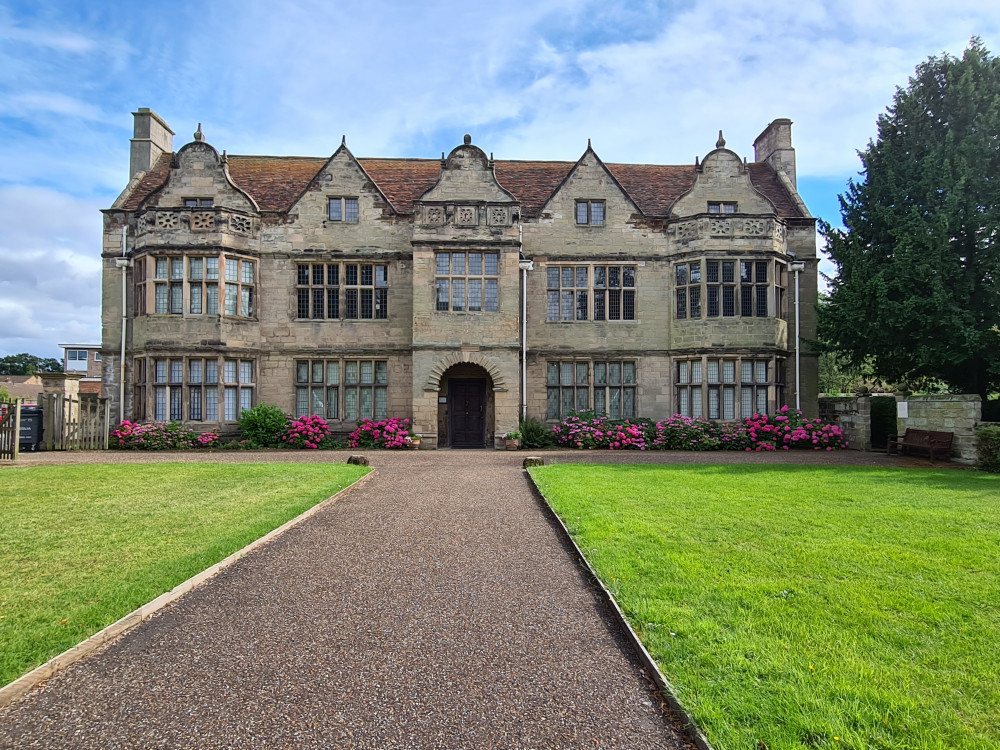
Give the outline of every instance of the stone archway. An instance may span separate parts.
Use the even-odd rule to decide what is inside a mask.
[[[432,369],[424,387],[424,391],[440,391],[441,377],[452,367],[462,364],[470,364],[479,366],[487,373],[492,381],[492,391],[506,391],[507,389],[502,372],[497,364],[493,359],[478,352],[453,352],[440,359]]]
[[[481,365],[470,362],[458,362],[448,367],[436,378],[438,385],[438,405],[437,426],[439,446],[459,448],[483,448],[494,445],[495,423],[495,408],[494,381],[488,370]]]

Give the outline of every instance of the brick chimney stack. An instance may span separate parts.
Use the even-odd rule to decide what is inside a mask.
[[[162,153],[173,153],[172,138],[174,134],[165,121],[149,108],[139,108],[137,112],[132,113],[134,118],[134,136],[130,141],[130,181],[137,173],[148,171],[157,161]]]
[[[792,120],[785,118],[780,118],[772,121],[756,139],[754,143],[755,161],[769,163],[777,172],[784,172],[793,188],[797,189],[795,152],[792,146],[791,133]]]

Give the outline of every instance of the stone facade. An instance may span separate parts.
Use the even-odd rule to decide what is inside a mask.
[[[981,398],[977,395],[953,395],[945,394],[921,396],[900,395],[896,395],[898,415],[905,411],[906,416],[897,416],[898,436],[904,435],[907,428],[935,431],[954,432],[954,439],[952,456],[954,460],[971,464],[976,462],[975,430],[981,423]]]
[[[871,398],[867,396],[820,396],[819,401],[819,416],[826,422],[837,425],[842,429],[850,447],[855,450],[866,451],[871,450]]]
[[[795,190],[795,163],[789,120],[774,120],[755,142],[755,161],[749,163],[719,141],[705,157],[682,167],[604,163],[589,145],[577,163],[496,161],[468,138],[441,159],[358,159],[343,142],[330,158],[229,156],[206,143],[199,127],[192,142],[173,152],[172,130],[150,109],[137,111],[129,185],[104,214],[103,385],[119,416],[134,419],[175,419],[231,430],[240,408],[266,401],[292,414],[321,413],[343,435],[360,416],[411,416],[425,446],[500,446],[522,413],[553,422],[573,409],[658,419],[680,412],[728,420],[795,402],[797,382],[804,412],[817,414],[816,358],[804,353],[801,373],[795,374],[794,282],[801,282],[800,338],[814,339],[817,280],[815,224]],[[125,292],[125,389],[120,382],[123,285]],[[790,274],[791,260],[803,261],[804,273]]]

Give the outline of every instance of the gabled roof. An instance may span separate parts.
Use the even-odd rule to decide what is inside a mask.
[[[286,212],[330,158],[313,157],[230,156],[227,163],[233,182],[252,196],[262,211]],[[672,204],[694,184],[697,168],[693,165],[658,165],[605,163],[606,167],[646,216],[663,217],[669,215]],[[412,214],[414,201],[436,184],[440,170],[440,159],[378,158],[357,158],[358,162],[399,214]],[[576,162],[548,161],[511,161],[495,160],[497,181],[518,199],[526,216],[536,216],[573,167]],[[802,217],[802,213],[774,170],[767,163],[749,163],[751,184],[773,202],[781,217]],[[171,155],[165,153],[142,179],[121,208],[134,211],[151,193],[164,184],[169,174]]]

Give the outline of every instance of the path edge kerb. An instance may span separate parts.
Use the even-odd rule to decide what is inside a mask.
[[[334,503],[363,484],[377,472],[373,469],[348,486],[281,525],[215,564],[188,579],[135,610],[17,679],[0,688],[0,708],[4,708],[33,690],[43,682],[69,666],[85,658],[151,617],[186,594],[204,584],[223,570]]]
[[[562,534],[564,540],[575,553],[576,561],[596,587],[611,610],[623,633],[632,645],[638,658],[655,684],[662,698],[680,722],[686,735],[699,750],[714,750],[691,715],[680,702],[672,686],[644,646],[628,621],[614,597],[597,575],[578,546],[560,517],[549,504],[535,482],[529,471],[525,467],[524,472],[527,477],[531,490],[544,511]]]

